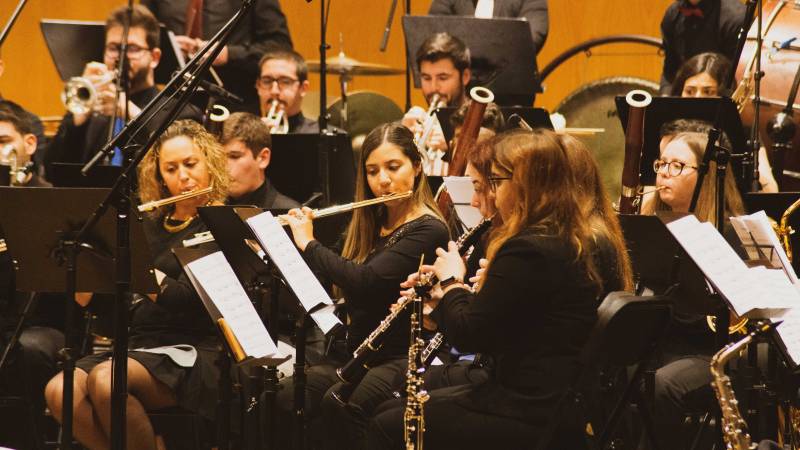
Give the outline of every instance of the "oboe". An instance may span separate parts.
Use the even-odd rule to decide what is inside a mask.
[[[332,392],[332,396],[341,403],[346,403],[352,391],[369,370],[374,359],[378,354],[387,333],[409,304],[411,299],[402,297],[393,311],[388,314],[378,326],[359,346],[353,353],[353,358],[335,372],[343,383],[338,389]],[[460,236],[457,242],[458,249],[462,255],[469,250],[480,237],[490,227],[492,218],[483,218],[477,225]],[[433,287],[438,281],[434,275],[428,282]],[[434,353],[441,343],[442,337],[436,347],[432,348],[430,354]]]

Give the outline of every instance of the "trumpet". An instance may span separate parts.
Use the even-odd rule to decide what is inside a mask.
[[[139,212],[149,212],[161,207],[188,199],[211,193],[214,188],[210,186],[205,188],[195,190],[180,194],[167,198],[149,202],[139,205],[137,208]]]
[[[289,130],[288,118],[286,117],[284,109],[278,109],[280,103],[277,99],[273,99],[269,110],[266,116],[262,119],[267,123],[270,128],[270,134],[288,134]]]
[[[343,205],[337,205],[326,208],[313,210],[312,212],[315,219],[339,214],[349,212],[355,209],[377,204],[385,203],[390,201],[408,198],[412,195],[413,191],[406,191],[408,192],[390,194],[375,198],[351,203]],[[208,231],[202,233],[198,233],[192,238],[183,241],[184,247],[192,246],[214,241],[213,235]],[[286,216],[278,216],[277,219],[279,224],[286,227],[289,223]]]
[[[74,114],[86,114],[91,112],[98,96],[98,90],[103,86],[113,82],[116,77],[115,71],[106,71],[105,73],[96,76],[78,77],[73,77],[68,80],[61,93],[61,100],[67,110]],[[101,64],[99,63],[89,63],[92,64]]]
[[[415,142],[419,151],[424,154],[427,152],[427,142],[438,123],[434,114],[437,109],[446,106],[446,102],[440,99],[440,94],[434,94],[431,99],[431,102],[422,122],[422,131],[414,138],[416,138]]]

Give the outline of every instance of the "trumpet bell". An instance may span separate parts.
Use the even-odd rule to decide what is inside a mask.
[[[90,112],[93,104],[97,96],[97,92],[92,82],[86,78],[82,77],[73,77],[65,84],[61,94],[61,100],[67,110],[74,114],[85,114]]]

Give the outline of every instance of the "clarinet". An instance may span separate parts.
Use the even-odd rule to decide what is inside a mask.
[[[344,365],[336,370],[337,375],[343,383],[338,388],[333,390],[331,394],[341,404],[346,403],[350,395],[357,385],[370,369],[373,362],[379,351],[388,332],[401,314],[405,312],[406,308],[411,302],[411,298],[403,297],[396,308],[385,317],[378,326],[358,347],[353,354],[353,358]],[[492,218],[483,218],[477,225],[459,237],[457,244],[460,254],[468,251],[480,237],[490,227]],[[438,282],[434,276],[429,281],[431,287]],[[430,351],[432,355],[441,343],[443,336],[437,346]]]
[[[424,378],[425,368],[422,359],[425,343],[422,336],[423,299],[428,296],[428,292],[433,285],[431,280],[420,278],[415,288],[415,293],[412,300],[412,312],[410,318],[410,341],[408,355],[408,365],[406,379],[406,406],[404,412],[404,440],[406,450],[423,450],[423,437],[425,429],[424,418],[424,404],[430,397],[424,387]]]

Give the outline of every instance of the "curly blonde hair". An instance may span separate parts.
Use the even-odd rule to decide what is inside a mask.
[[[213,189],[209,197],[210,201],[224,202],[227,196],[229,181],[226,156],[219,142],[198,123],[191,120],[181,120],[173,123],[159,138],[141,161],[138,168],[139,199],[143,203],[162,199],[172,196],[165,185],[159,169],[158,159],[161,148],[166,141],[181,136],[189,138],[205,157],[210,179],[209,184]]]

